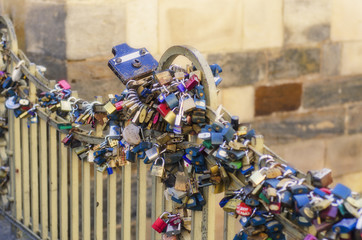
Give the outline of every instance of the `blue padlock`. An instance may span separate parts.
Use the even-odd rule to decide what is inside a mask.
[[[185,92],[186,90],[186,86],[185,88],[184,84],[180,83],[180,85],[179,83],[177,87],[180,92]]]
[[[198,85],[195,87],[196,93],[198,99],[205,100],[205,97],[204,88],[201,84],[199,85]]]
[[[309,189],[304,185],[292,185],[294,186],[290,186],[289,188],[292,194],[295,195],[301,194],[305,194],[309,193]]]
[[[239,232],[241,233],[237,233],[234,237],[233,240],[247,240],[248,239],[248,235],[244,232]]]
[[[342,199],[346,199],[347,197],[351,195],[351,189],[350,189],[344,185],[339,183],[332,189],[332,191],[331,192],[336,196]]]
[[[297,195],[293,195],[293,198],[295,202],[298,209],[302,208],[304,206],[309,203],[309,195],[307,194],[301,194]]]
[[[254,137],[256,134],[254,129],[251,129],[251,131],[250,129],[244,137],[246,139],[251,140],[253,136]]]
[[[314,193],[319,196],[324,198],[324,197],[328,194],[324,192],[318,188],[314,188],[313,190],[313,194]]]
[[[233,128],[230,123],[226,123],[224,126],[224,127],[221,132],[222,132],[223,136],[224,136],[225,140],[230,141],[234,139],[234,135],[236,132]]]
[[[271,239],[276,240],[284,240],[286,239],[285,235],[281,232],[272,232],[274,233],[269,233],[268,235]]]
[[[357,219],[355,218],[348,218],[350,219],[344,218],[339,222],[335,224],[334,224],[332,228],[334,232],[339,233],[348,233],[354,230],[357,224]]]
[[[219,72],[220,73],[222,72],[222,68],[217,64],[214,64],[210,65],[210,67],[214,77],[215,85],[217,86],[222,82],[222,78],[219,76]]]
[[[264,225],[266,223],[266,219],[264,217],[260,216],[254,216],[254,217],[250,219],[250,222],[252,226],[257,226]]]
[[[113,170],[110,166],[109,167],[107,163],[107,171],[108,175],[112,175],[113,174]]]
[[[267,232],[272,233],[276,232],[280,232],[283,228],[283,225],[278,222],[279,221],[274,220],[267,222],[265,225],[266,229],[267,227]]]
[[[106,163],[106,159],[101,156],[97,156],[99,157],[94,158],[94,163],[97,163],[95,164],[100,165],[104,163],[105,161]]]
[[[249,167],[244,169],[242,168],[241,167],[240,171],[244,176],[249,174],[254,170],[254,166],[252,165]]]
[[[225,125],[219,122],[213,122],[211,126],[212,128],[215,132],[219,132],[219,133],[223,131],[224,126]]]
[[[232,196],[229,196],[222,198],[220,202],[219,201],[219,205],[222,209],[230,199],[234,197]]]
[[[264,185],[268,187],[271,187],[276,189],[278,184],[279,184],[280,180],[273,178],[271,179],[267,179],[264,181]]]
[[[201,133],[209,132],[212,133],[210,132],[215,132],[215,131],[212,126],[213,125],[206,125],[202,128],[201,129]]]
[[[214,145],[221,145],[223,142],[223,134],[221,133],[213,132],[215,133],[211,133],[211,144]]]
[[[179,105],[179,101],[175,94],[173,93],[169,94],[165,99],[165,100],[170,109],[172,109],[178,106]]]
[[[125,86],[130,79],[139,79],[146,75],[150,73],[158,67],[158,63],[148,51],[144,48],[140,49],[136,49],[132,48],[125,43],[112,47],[112,52],[115,57],[109,60],[108,65],[115,74],[122,82]]]
[[[284,206],[289,207],[291,208],[293,204],[293,197],[292,193],[288,191],[284,191],[284,192],[280,194],[281,199],[279,200],[281,200],[281,204]]]

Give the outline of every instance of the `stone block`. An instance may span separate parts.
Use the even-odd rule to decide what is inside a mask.
[[[337,43],[333,43],[331,44],[327,44],[323,45],[322,50],[321,71],[322,74],[326,76],[334,76],[339,74],[340,67],[341,61],[341,44]]]
[[[348,125],[347,130],[348,128],[348,134],[362,133],[362,125],[361,121],[362,117],[362,105],[360,104],[358,105],[348,107],[347,116],[348,121]]]
[[[126,42],[131,46],[135,48],[141,48],[145,47],[152,54],[158,53],[158,1],[156,0],[137,0],[127,2],[126,20]]]
[[[256,89],[255,98],[255,116],[264,115],[268,115],[274,112],[283,111],[288,111],[297,110],[301,104],[302,86],[300,83],[287,83],[289,84],[284,84],[272,86],[261,86]]]
[[[283,7],[283,0],[245,0],[243,12],[244,16],[243,21],[243,49],[255,49],[268,48],[281,47],[283,43],[283,15],[282,11]]]
[[[45,54],[39,54],[31,53],[31,52],[27,54],[27,56],[31,62],[33,62],[38,65],[42,65],[42,66],[46,67],[45,77],[49,79],[57,79],[55,80],[67,79],[67,66],[66,61],[61,59],[52,57],[53,56],[48,56]]]
[[[28,1],[26,4],[26,10],[25,25],[24,29],[25,33],[26,53],[30,53],[38,55],[47,55],[47,56],[64,60],[66,58],[66,54],[67,45],[65,20],[67,15],[65,4],[60,4],[48,2]]]
[[[277,79],[290,78],[295,78],[304,75],[319,72],[320,66],[320,48],[301,48],[299,49],[288,49],[282,50],[278,52],[270,52],[268,61],[269,69],[269,79],[273,80]]]
[[[286,144],[274,146],[271,147],[271,150],[281,157],[291,166],[296,168],[301,171],[305,173],[310,170],[316,170],[324,168],[325,152],[325,144],[324,140],[316,139],[318,140],[309,140],[305,141],[291,142]]]
[[[239,116],[239,120],[242,122],[247,122],[252,120],[254,116],[254,86],[246,86],[244,87],[223,88],[221,91],[221,99],[222,99],[221,103],[231,114]]]
[[[332,0],[331,23],[331,41],[351,41],[362,40],[362,17],[361,13],[362,9],[362,2],[358,0]]]
[[[190,45],[202,52],[236,51],[241,50],[242,38],[242,11],[242,1],[234,0],[219,1],[217,0],[203,0],[197,1],[187,0],[183,1],[171,0],[159,0],[159,45],[161,53],[171,46],[179,44],[186,45]]]
[[[300,44],[305,44],[319,42],[329,39],[330,33],[330,0],[306,0],[302,1],[288,0],[284,0],[284,21],[285,33],[284,35],[285,43],[293,45]]]
[[[343,75],[352,75],[361,74],[362,72],[361,64],[362,52],[362,41],[358,41],[360,42],[345,42],[343,43],[341,61],[341,68],[340,73]]]
[[[261,52],[246,52],[242,53],[237,53],[215,54],[209,54],[207,59],[210,64],[217,63],[222,67],[223,71],[220,75],[223,79],[222,84],[221,82],[220,87],[228,87],[254,84],[262,80],[266,77],[266,65],[267,61],[265,53]]]
[[[335,177],[341,176],[346,174],[358,172],[362,171],[362,161],[360,160],[362,157],[362,137],[361,133],[356,135],[351,135],[338,137],[327,140],[326,143],[327,150],[326,151],[326,167],[331,168],[333,171]]]
[[[126,41],[126,6],[120,2],[112,4],[102,3],[92,4],[85,2],[80,3],[67,3],[67,17],[65,22],[66,28],[66,39],[67,45],[66,49],[67,59],[74,60],[84,59],[93,57],[110,55],[112,47]]]
[[[353,77],[355,78],[346,79],[342,81],[338,80],[328,80],[323,82],[306,84],[304,88],[303,95],[303,106],[306,108],[316,108],[334,105],[338,105],[350,102],[362,101],[362,97],[361,93],[362,89],[362,77]]]
[[[77,90],[79,97],[89,100],[94,100],[94,96],[103,96],[103,99],[108,99],[108,94],[111,93],[116,94],[120,94],[125,87],[109,68],[107,65],[109,59],[90,59],[83,61],[69,61],[67,64],[67,71],[68,79],[71,84],[73,90]]]
[[[329,109],[298,114],[292,113],[286,113],[279,115],[275,115],[271,117],[261,117],[257,118],[253,121],[252,126],[257,132],[265,136],[265,141],[267,145],[283,144],[300,139],[309,139],[323,137],[329,137],[339,135],[344,133],[344,126],[345,110],[341,107],[336,109]]]

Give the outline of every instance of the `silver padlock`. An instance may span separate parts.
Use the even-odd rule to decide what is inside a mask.
[[[70,102],[66,100],[61,100],[60,103],[61,107],[61,111],[68,112],[72,111],[72,106],[71,102]]]
[[[162,177],[164,173],[164,169],[165,161],[163,158],[157,158],[153,164],[152,166],[151,175],[159,177]],[[162,163],[161,165],[157,165],[157,163],[159,160],[163,162]]]
[[[129,125],[125,127],[122,133],[122,135],[125,141],[131,145],[136,145],[140,143],[141,142],[141,138],[139,134],[140,129],[135,125],[133,124],[129,124]]]
[[[197,107],[196,106],[194,99],[190,97],[183,99],[184,105],[183,104],[184,112],[188,112],[193,110]]]
[[[155,161],[159,156],[159,148],[156,146],[155,146],[151,148],[146,151],[145,152],[146,155],[150,161]]]

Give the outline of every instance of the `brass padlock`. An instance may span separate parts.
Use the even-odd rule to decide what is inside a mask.
[[[66,100],[62,100],[61,99],[60,104],[61,111],[68,112],[72,111],[72,106],[71,102],[70,102]]]
[[[162,177],[164,173],[164,168],[165,162],[163,158],[160,158],[156,159],[152,166],[151,175],[159,177]],[[157,165],[157,163],[158,161],[162,161],[161,165]]]
[[[235,212],[237,207],[242,201],[241,199],[231,198],[233,199],[231,199],[224,205],[223,210],[226,212],[234,213]]]
[[[188,178],[187,177],[184,172],[180,171],[179,170],[176,174],[176,179],[174,188],[179,191],[187,191]]]
[[[106,110],[108,114],[112,114],[116,109],[116,107],[110,102],[108,102],[108,103],[104,105],[104,109]]]
[[[164,120],[170,124],[172,127],[175,123],[176,117],[176,115],[172,110],[167,113],[167,114],[164,118]]]

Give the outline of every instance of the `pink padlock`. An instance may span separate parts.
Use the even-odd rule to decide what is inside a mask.
[[[58,84],[62,89],[67,90],[71,88],[70,84],[65,80],[60,80],[58,83]]]
[[[186,89],[190,91],[191,90],[197,85],[198,85],[200,81],[197,75],[196,74],[192,75],[186,82],[185,85]]]
[[[318,240],[318,238],[317,238],[313,235],[310,234],[306,235],[307,236],[303,239],[306,240]]]
[[[117,111],[121,111],[123,108],[123,101],[118,101],[120,102],[115,103],[115,106]]]

